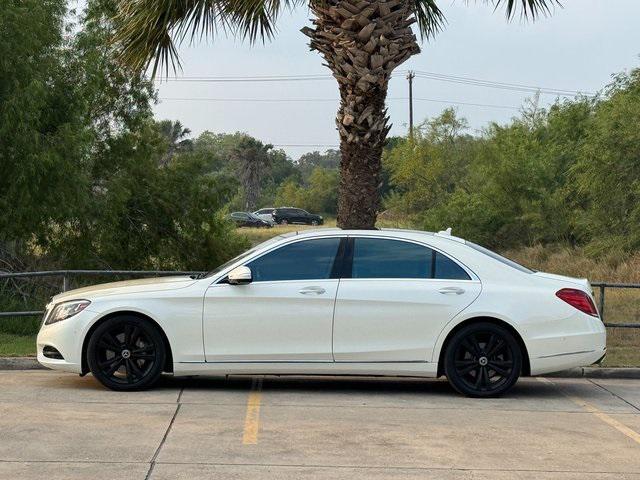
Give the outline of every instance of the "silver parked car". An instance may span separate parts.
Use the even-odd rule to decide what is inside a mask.
[[[273,223],[273,211],[276,209],[273,207],[269,207],[265,208],[262,208],[252,213],[257,216],[263,220]]]

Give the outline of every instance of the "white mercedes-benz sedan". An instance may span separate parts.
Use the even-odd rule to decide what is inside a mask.
[[[280,236],[259,245],[205,275],[157,278],[111,283],[69,291],[54,297],[46,309],[44,322],[37,338],[38,359],[44,366],[83,375],[90,372],[104,385],[115,390],[135,390],[151,387],[164,371],[177,375],[261,374],[370,375],[435,377],[445,375],[456,390],[466,395],[482,397],[502,394],[515,384],[519,376],[538,375],[601,361],[606,352],[606,335],[587,280],[532,271],[479,246],[448,234],[401,230],[354,230],[324,229]]]

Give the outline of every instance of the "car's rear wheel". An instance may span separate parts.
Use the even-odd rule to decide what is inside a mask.
[[[517,341],[511,333],[503,327],[487,322],[481,322],[469,325],[456,332],[448,343],[445,353],[445,373],[451,385],[459,392],[468,396],[477,397],[491,397],[503,394],[515,384],[520,374],[522,366],[522,351]]]
[[[287,225],[289,223],[287,219],[282,219],[280,222],[281,225]]]
[[[139,317],[128,315],[124,315],[107,319],[97,327],[90,337],[87,352],[87,358],[89,367],[94,376],[104,385],[113,390],[124,391],[141,390],[151,387],[161,375],[166,360],[166,350],[162,336],[156,326],[150,322]]]

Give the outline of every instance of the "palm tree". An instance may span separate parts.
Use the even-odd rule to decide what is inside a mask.
[[[343,228],[374,228],[378,208],[382,150],[390,127],[385,104],[389,79],[395,68],[420,51],[417,39],[410,26],[415,22],[423,39],[430,38],[443,27],[445,19],[435,0],[309,0],[308,5],[314,16],[313,27],[303,27],[302,32],[310,38],[310,47],[322,55],[338,83],[341,101],[336,120],[340,140],[341,172],[337,225]],[[251,41],[272,38],[275,23],[282,10],[308,3],[301,0],[121,0],[115,42],[119,44],[122,62],[139,71],[145,71],[153,62],[153,76],[159,69],[179,66],[176,44],[185,40],[214,34],[218,28]],[[495,8],[504,7],[508,20],[519,13],[527,19],[550,13],[551,5],[559,4],[559,0],[484,0]]]
[[[230,154],[231,159],[235,162],[239,178],[243,189],[244,197],[244,209],[250,212],[256,210],[261,191],[261,182],[266,176],[270,168],[273,158],[272,153],[273,145],[265,144],[247,135],[243,135],[239,140],[237,144],[232,147]]]
[[[191,134],[191,130],[183,126],[180,121],[163,120],[157,124],[161,134],[166,140],[168,144],[167,153],[160,159],[160,166],[164,167],[168,165],[175,154],[186,150],[190,150],[193,144],[192,140],[186,138]]]

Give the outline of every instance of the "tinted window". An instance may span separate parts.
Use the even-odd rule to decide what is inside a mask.
[[[352,278],[431,278],[432,250],[426,247],[411,243],[394,240],[357,238],[354,243],[352,274]]]
[[[330,279],[333,264],[340,242],[340,238],[328,238],[303,241],[287,245],[265,255],[247,264],[252,271],[253,281],[303,280],[320,279]]]
[[[430,278],[456,280],[470,280],[469,276],[463,268],[455,262],[444,255],[429,248],[409,242],[387,239],[373,239],[360,238],[355,239],[353,257],[352,278]]]
[[[464,269],[452,260],[438,252],[435,252],[434,261],[434,278],[440,279],[461,280],[470,280],[469,276]]]

